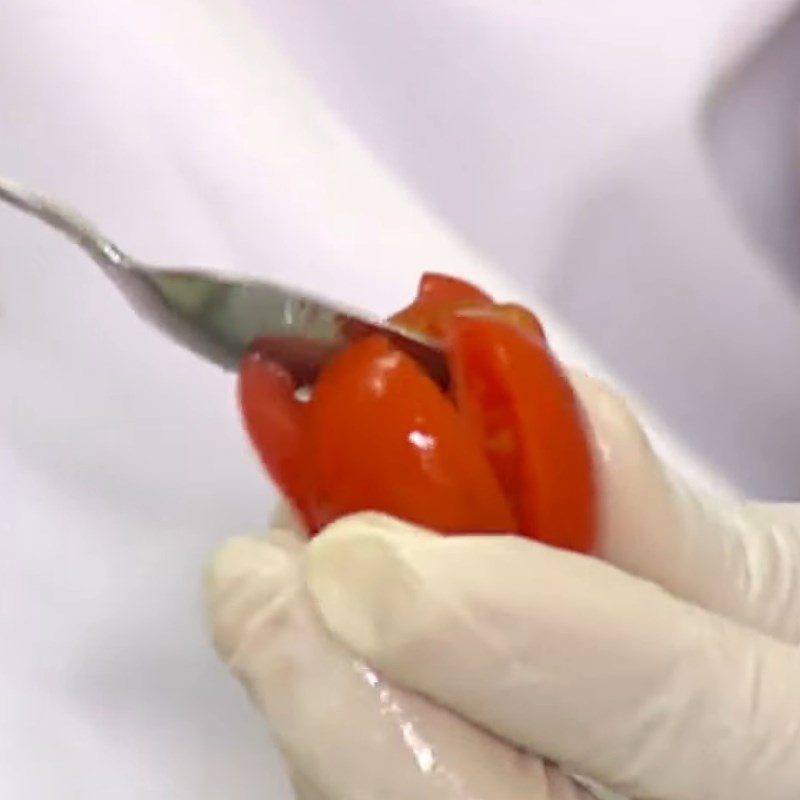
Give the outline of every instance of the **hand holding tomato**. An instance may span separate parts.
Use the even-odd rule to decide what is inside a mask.
[[[377,335],[354,343],[325,367],[306,403],[296,399],[294,382],[279,366],[262,357],[256,344],[243,361],[240,374],[240,401],[248,433],[265,466],[313,534],[339,517],[358,511],[377,510],[444,533],[516,533],[561,547],[588,553],[594,542],[596,500],[591,452],[580,406],[548,347],[539,321],[530,311],[514,304],[500,304],[476,287],[450,276],[425,274],[414,302],[391,318],[393,322],[438,340],[444,347],[453,382],[449,396],[411,358]]]

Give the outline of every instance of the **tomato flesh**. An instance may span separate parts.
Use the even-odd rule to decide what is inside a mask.
[[[488,315],[471,315],[456,317],[452,322],[449,354],[458,406],[473,430],[514,508],[521,534],[556,546],[586,553],[593,548],[596,527],[594,470],[583,415],[573,391],[554,358],[543,342],[516,326]]]

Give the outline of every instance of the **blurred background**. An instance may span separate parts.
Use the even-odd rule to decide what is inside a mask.
[[[564,333],[565,355],[609,375],[638,396],[675,440],[737,489],[766,498],[800,498],[800,10],[791,0],[196,0],[27,0],[0,3],[0,173],[73,204],[138,257],[168,264],[206,265],[275,277],[383,313],[406,301],[422,269],[456,272],[534,307]],[[208,646],[197,582],[209,552],[224,536],[263,525],[272,497],[244,442],[227,379],[173,348],[139,323],[83,256],[34,223],[0,207],[0,643],[3,697],[0,725],[0,794],[5,797],[225,798],[283,797],[287,787],[260,726]]]
[[[309,235],[317,239],[313,259],[326,260],[329,273],[345,258],[362,265],[360,285],[370,294],[370,265],[386,258],[364,238],[357,248],[328,232],[333,196],[357,195],[346,172],[369,158],[412,194],[412,199],[495,267],[546,303],[611,370],[642,395],[672,429],[716,469],[748,492],[788,498],[800,490],[800,437],[795,400],[800,381],[797,255],[800,245],[798,218],[797,14],[788,0],[679,0],[669,3],[605,0],[475,2],[471,0],[173,0],[169,2],[26,0],[0,9],[3,171],[71,200],[134,245],[156,257],[223,263],[249,269],[266,259],[300,281],[308,272]],[[2,217],[3,238],[14,237],[20,221]],[[422,267],[446,269],[432,253]]]
[[[495,264],[535,291],[604,363],[644,397],[670,427],[716,469],[748,492],[789,499],[800,494],[800,358],[800,273],[800,55],[800,15],[789,2],[720,0],[664,3],[631,0],[554,2],[356,2],[252,0],[249,7],[331,109],[429,208]]]

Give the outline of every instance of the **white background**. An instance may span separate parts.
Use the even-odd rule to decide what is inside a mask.
[[[768,2],[755,15],[735,0],[615,0],[383,0],[29,0],[0,4],[0,172],[73,203],[137,256],[171,264],[209,265],[277,277],[383,312],[408,297],[421,268],[457,271],[533,305],[553,321],[565,357],[599,364],[629,385],[700,455],[744,489],[777,496],[797,495],[800,455],[796,397],[800,384],[800,318],[782,268],[771,264],[728,205],[700,146],[698,115],[727,42],[764,24]],[[209,649],[198,584],[203,564],[222,537],[263,525],[272,497],[243,440],[229,378],[173,348],[141,324],[85,258],[34,223],[0,208],[0,796],[12,798],[277,798],[285,786],[265,733]],[[559,317],[583,342],[561,335]]]

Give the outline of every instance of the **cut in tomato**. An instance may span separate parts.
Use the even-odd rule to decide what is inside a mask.
[[[587,553],[593,546],[596,526],[595,491],[593,465],[582,412],[568,382],[544,343],[535,336],[489,314],[472,313],[458,316],[452,322],[449,346],[449,358],[458,406],[482,446],[516,514],[521,534],[556,546]]]

